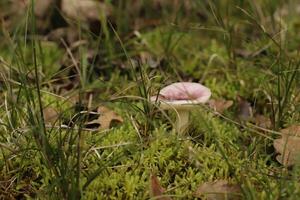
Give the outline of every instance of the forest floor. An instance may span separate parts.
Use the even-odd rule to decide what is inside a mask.
[[[140,1],[132,0],[100,1],[86,0],[36,1],[2,0],[0,4],[0,144],[0,199],[207,199],[211,200],[234,199],[300,199],[300,138],[300,56],[300,5],[297,1],[241,0],[210,1],[148,0]],[[172,83],[181,81],[201,83],[211,90],[212,95],[209,101],[191,109],[188,129],[182,134],[175,129],[176,110],[161,110],[159,103],[149,100],[164,87]]]

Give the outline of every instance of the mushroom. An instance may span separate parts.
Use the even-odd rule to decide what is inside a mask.
[[[175,124],[176,125],[176,129],[179,134],[183,134],[185,131],[189,122],[189,111],[199,104],[207,102],[211,95],[210,89],[198,83],[188,82],[176,82],[161,89],[158,95],[150,98],[152,102],[158,102],[161,109],[168,110],[175,109],[177,116]]]

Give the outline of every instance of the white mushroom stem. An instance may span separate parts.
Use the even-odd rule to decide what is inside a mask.
[[[182,135],[186,130],[188,126],[189,122],[189,110],[183,109],[178,109],[176,115],[177,115],[175,124],[177,132],[178,132],[178,134]]]

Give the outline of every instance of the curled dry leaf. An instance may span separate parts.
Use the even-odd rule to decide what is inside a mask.
[[[99,113],[100,113],[99,121],[102,129],[105,129],[110,128],[113,122],[122,123],[123,121],[122,117],[121,117],[115,112],[111,110],[106,107],[102,106],[100,106],[97,111]]]
[[[134,21],[134,30],[138,30],[142,29],[146,27],[155,27],[159,25],[160,23],[161,25],[161,19],[151,19],[139,18],[135,18]]]
[[[87,123],[86,122],[86,126],[90,127],[94,125],[100,125],[100,127],[99,128],[103,130],[104,129],[108,129],[112,127],[115,123],[122,123],[124,119],[115,112],[106,107],[102,106],[100,106],[99,108],[98,106],[97,112],[99,115],[99,117],[98,118]]]
[[[252,52],[245,49],[241,49],[237,48],[239,49],[234,49],[234,53],[238,56],[245,58],[247,58],[251,56],[252,54]]]
[[[300,158],[300,126],[298,125],[293,125],[280,131],[282,137],[278,139],[274,140],[274,147],[276,151],[276,152],[280,154],[276,157],[277,161],[285,166],[291,166],[295,164]]]
[[[44,119],[47,124],[52,124],[56,122],[59,116],[59,114],[56,109],[55,109],[52,107],[49,106],[43,109],[43,111]]]
[[[254,120],[255,120],[255,124],[260,127],[263,128],[267,129],[272,127],[272,123],[270,119],[271,118],[265,117],[267,116],[256,114]]]
[[[106,4],[98,1],[92,0],[62,0],[61,7],[63,13],[70,18],[74,20],[89,21],[97,21],[99,20],[101,16],[106,16],[110,15],[111,11],[111,7],[110,7]]]
[[[26,10],[30,4],[30,0],[13,0],[11,1],[12,9],[15,13],[13,14],[23,14],[27,11]]]
[[[229,100],[220,99],[216,100],[214,99],[212,99],[208,101],[209,106],[217,112],[221,114],[226,110],[232,106],[233,105],[233,101]]]
[[[58,28],[51,31],[46,37],[47,40],[54,41],[60,43],[61,43],[62,40],[66,41],[69,44],[71,44],[78,40],[79,40],[79,35],[77,29],[73,27],[64,27],[62,28]]]
[[[150,194],[152,198],[159,200],[171,200],[171,198],[166,196],[164,196],[165,189],[161,186],[159,181],[157,177],[155,175],[151,174],[150,181]]]
[[[9,1],[1,0],[0,6],[0,10],[1,28],[4,28],[4,30],[9,31],[9,30],[14,28],[17,23],[19,23],[19,18],[25,15],[30,3],[30,0],[11,0]]]
[[[212,200],[236,200],[241,199],[241,190],[239,186],[237,185],[231,184],[227,182],[229,181],[223,180],[216,180],[218,181],[204,183],[200,185],[194,195],[195,197],[203,199]]]
[[[35,6],[34,11],[36,16],[40,18],[43,18],[49,14],[48,11],[50,10],[51,6],[53,6],[55,3],[55,1],[51,0],[38,0],[36,1],[35,2]]]
[[[48,24],[45,19],[50,17],[51,15],[51,8],[52,8],[60,5],[56,5],[57,3],[57,1],[53,0],[37,0],[35,1],[34,2],[34,13],[36,17],[37,28],[40,29],[45,29],[47,24]],[[31,5],[31,0],[10,0],[12,6],[11,7],[11,11],[10,16],[16,16],[20,17],[25,15],[28,9],[30,9]]]

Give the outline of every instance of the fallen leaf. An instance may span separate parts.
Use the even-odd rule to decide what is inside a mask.
[[[283,134],[288,135],[296,136],[300,137],[300,125],[293,125],[289,127],[281,130],[280,132]]]
[[[49,13],[48,11],[50,10],[51,6],[53,6],[55,3],[55,1],[51,0],[37,0],[39,1],[35,1],[35,5],[34,10],[36,16],[40,18],[42,18],[46,17]]]
[[[43,109],[44,120],[47,124],[48,123],[52,124],[56,122],[59,116],[59,112],[58,114],[57,110],[50,106],[47,106],[47,107]]]
[[[102,106],[97,109],[98,113],[100,113],[99,121],[102,129],[106,129],[111,127],[111,125],[113,122],[122,123],[123,121],[122,117],[121,117],[118,115],[113,111],[107,108],[107,107]]]
[[[25,15],[30,3],[30,0],[16,0],[4,1],[2,0],[0,4],[0,10],[1,28],[9,32],[10,29],[14,29],[17,24],[21,22],[20,21],[19,19]],[[4,4],[1,3],[4,2]]]
[[[148,27],[157,27],[161,22],[161,20],[159,19],[148,19],[140,18],[136,18],[134,21],[134,30],[139,30],[144,28],[146,27],[150,28]]]
[[[24,14],[28,8],[28,7],[30,4],[30,0],[13,0],[11,1],[12,9],[14,12],[15,10],[15,14]]]
[[[215,99],[211,99],[211,101],[210,99],[208,103],[210,107],[211,108],[215,110],[215,111],[221,114],[226,110],[233,105],[233,101],[229,100],[220,99],[216,100]]]
[[[241,194],[241,190],[239,186],[237,185],[231,184],[227,182],[229,181],[223,180],[216,180],[218,181],[204,183],[200,185],[194,195],[195,197],[203,199],[203,198],[209,200],[235,200],[240,199],[242,198]]]
[[[124,119],[115,112],[106,107],[102,106],[100,106],[99,108],[98,106],[97,112],[99,115],[100,116],[96,119],[89,122],[85,124],[87,127],[92,128],[98,127],[101,129],[108,129],[114,126],[114,123],[122,123]]]
[[[159,181],[157,177],[155,175],[151,174],[150,181],[150,194],[151,198],[159,200],[171,200],[171,198],[169,197],[164,196],[165,189],[161,186]]]
[[[98,21],[102,15],[106,16],[110,15],[111,11],[111,7],[110,7],[106,4],[98,1],[90,0],[62,0],[61,6],[62,12],[68,16],[70,18],[74,20],[89,21]]]
[[[253,58],[262,54],[266,54],[266,51],[269,47],[269,45],[267,45],[255,51],[251,51],[244,49],[235,49],[234,51],[236,55],[244,58]]]
[[[53,30],[46,36],[46,40],[54,41],[60,43],[61,43],[62,40],[66,41],[69,44],[75,43],[74,42],[79,40],[79,35],[77,30],[73,27],[64,27],[62,28],[58,28]]]
[[[251,56],[252,54],[252,52],[245,49],[234,49],[234,53],[238,56],[245,58],[247,58]]]
[[[276,158],[278,162],[285,166],[290,166],[294,165],[298,160],[299,162],[300,154],[300,126],[298,125],[293,125],[280,131],[282,137],[278,139],[275,139],[273,144],[275,149],[277,153],[279,153]]]
[[[256,116],[255,114],[254,121],[255,119],[255,124],[260,127],[263,128],[267,129],[272,127],[272,123],[270,119],[271,118],[265,117],[267,116],[257,114]]]

